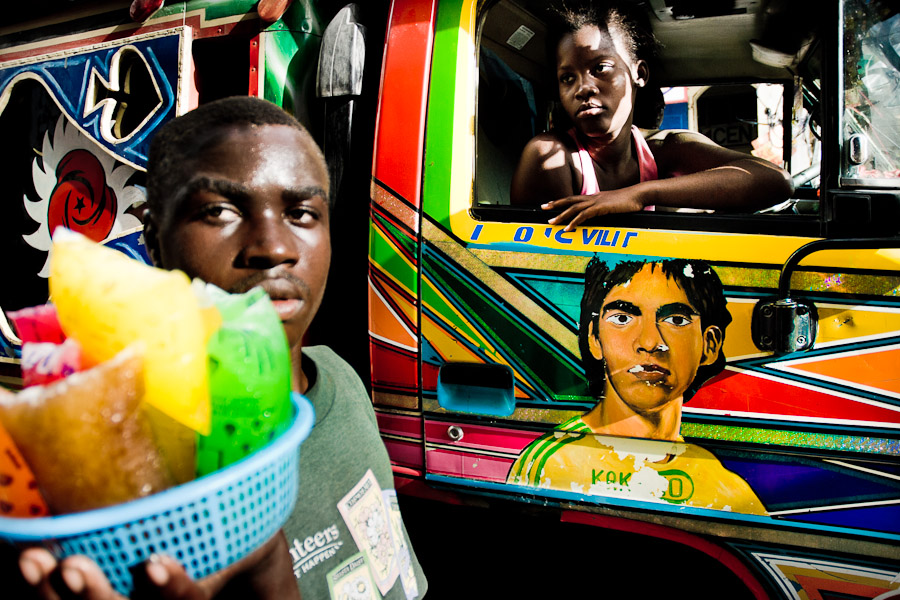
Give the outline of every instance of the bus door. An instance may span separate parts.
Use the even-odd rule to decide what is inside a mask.
[[[374,396],[383,433],[399,474],[422,478],[429,489],[517,499],[554,507],[564,520],[671,536],[714,554],[741,577],[758,597],[823,597],[831,593],[872,599],[899,586],[896,548],[900,540],[900,390],[897,386],[900,343],[898,208],[897,94],[900,15],[878,2],[793,3],[785,13],[749,5],[701,15],[675,15],[671,6],[648,15],[665,48],[658,82],[671,96],[666,113],[679,124],[743,147],[790,170],[798,188],[791,199],[754,214],[650,212],[597,219],[569,231],[548,224],[545,211],[509,206],[509,183],[523,144],[552,124],[555,94],[543,47],[547,29],[539,1],[407,3],[419,12],[393,13],[385,59],[374,172],[370,258],[370,324]],[[659,427],[640,436],[615,425],[614,400],[660,407]],[[401,104],[390,68],[404,63],[411,82]],[[798,23],[796,9],[809,25],[783,39],[785,20]],[[386,143],[387,123],[402,133],[395,151]],[[408,44],[402,60],[390,41],[403,33]],[[635,361],[627,349],[642,347],[657,358]],[[641,339],[627,325],[651,321]]]

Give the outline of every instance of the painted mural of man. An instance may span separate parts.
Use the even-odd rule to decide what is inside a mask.
[[[557,489],[590,495],[616,496],[765,515],[764,507],[746,482],[723,466],[713,454],[697,446],[684,443],[680,435],[682,405],[706,381],[724,368],[725,358],[722,351],[727,326],[731,321],[721,283],[714,271],[704,262],[676,259],[653,262],[624,261],[612,268],[596,257],[587,265],[579,331],[579,345],[591,393],[600,400],[588,413],[568,420],[529,445],[510,469],[508,480],[512,483]]]

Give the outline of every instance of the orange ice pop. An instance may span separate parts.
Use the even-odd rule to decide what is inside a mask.
[[[38,490],[34,476],[9,434],[0,423],[0,517],[39,517],[48,515],[46,503]],[[0,388],[0,398],[4,401],[14,397],[13,393]]]

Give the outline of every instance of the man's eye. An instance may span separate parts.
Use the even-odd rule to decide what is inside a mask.
[[[293,223],[297,225],[306,225],[311,224],[318,220],[319,216],[318,212],[311,208],[304,206],[298,206],[287,210],[285,213],[285,217]]]
[[[570,74],[564,74],[559,77],[559,79],[560,83],[568,85],[574,81],[574,76]]]
[[[684,327],[690,325],[693,321],[690,316],[682,315],[672,315],[662,319],[662,322],[679,327]]]
[[[612,69],[612,65],[605,63],[599,63],[594,67],[594,71],[595,75],[606,73]]]
[[[203,220],[215,223],[228,223],[233,222],[239,219],[240,215],[237,209],[232,206],[224,204],[211,204],[204,207],[200,213]]]
[[[626,313],[616,313],[610,315],[605,318],[605,321],[614,325],[625,325],[631,322],[634,318],[633,316]]]

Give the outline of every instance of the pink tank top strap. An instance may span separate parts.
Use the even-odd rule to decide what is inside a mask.
[[[640,182],[658,180],[658,171],[655,159],[646,141],[640,131],[636,126],[632,126],[632,136],[640,171]]]
[[[633,144],[638,162],[641,182],[654,180],[658,179],[658,169],[653,155],[646,141],[637,126],[632,126],[632,134]],[[590,195],[598,193],[600,189],[592,159],[588,151],[581,143],[576,134],[576,130],[572,128],[568,132],[574,141],[578,149],[578,158],[582,173],[582,186],[579,195]],[[655,206],[648,206],[643,209],[649,211],[655,210]]]
[[[582,173],[583,180],[580,195],[591,195],[599,192],[599,185],[591,156],[587,150],[580,142],[577,136],[574,127],[568,132],[574,141],[578,149],[578,158]]]

